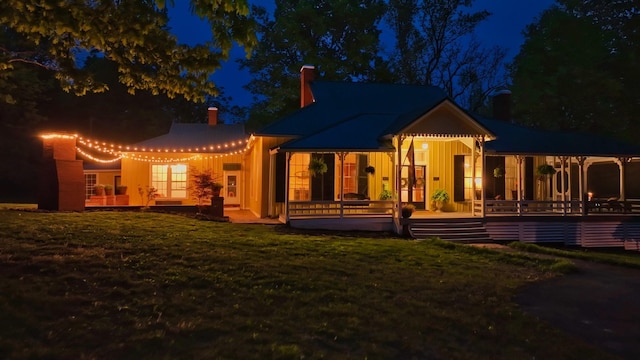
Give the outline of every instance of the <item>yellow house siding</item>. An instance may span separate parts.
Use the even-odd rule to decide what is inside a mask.
[[[471,211],[471,204],[468,202],[453,202],[454,180],[454,155],[470,155],[472,150],[460,140],[443,138],[442,140],[438,139],[414,137],[414,148],[416,152],[416,165],[427,165],[426,184],[426,209],[432,209],[436,208],[430,199],[434,191],[438,189],[444,189],[448,192],[450,199],[449,203],[445,205],[444,211],[464,212]],[[405,159],[408,150],[411,143],[411,138],[403,142],[402,157],[403,165],[408,165],[408,160]],[[418,153],[426,153],[426,157],[424,160]]]
[[[200,172],[210,170],[216,181],[223,182],[223,164],[228,163],[241,163],[240,180],[241,184],[245,181],[246,177],[244,171],[246,167],[243,163],[243,155],[241,154],[223,156],[205,153],[201,154],[192,154],[182,153],[174,155],[163,155],[163,159],[174,159],[175,161],[170,160],[154,162],[150,162],[126,158],[122,158],[122,185],[128,186],[128,191],[131,205],[143,205],[143,199],[139,196],[138,191],[139,187],[143,189],[151,185],[151,164],[170,164],[183,163],[188,165],[188,188],[192,184],[191,177],[193,170]],[[186,198],[179,199],[184,205],[195,205],[198,201],[192,197],[190,189],[188,189]],[[144,153],[136,153],[137,156],[144,156]]]

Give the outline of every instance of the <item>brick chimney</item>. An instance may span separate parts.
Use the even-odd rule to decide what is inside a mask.
[[[497,92],[496,93],[493,98],[493,118],[504,121],[511,122],[511,91],[504,89]]]
[[[211,126],[216,126],[218,122],[218,108],[214,107],[209,107],[208,110],[208,125]]]
[[[301,76],[300,78],[301,82],[300,93],[301,91],[301,108],[306,106],[310,104],[314,101],[310,86],[310,82],[312,82],[315,78],[315,66],[304,65],[300,70]]]

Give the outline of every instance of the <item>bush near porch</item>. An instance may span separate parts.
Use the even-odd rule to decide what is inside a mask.
[[[46,213],[24,210],[0,210],[0,303],[0,323],[12,325],[0,327],[0,358],[303,358],[535,358],[582,358],[607,357],[592,347],[522,313],[511,300],[516,290],[529,282],[555,276],[558,260],[539,259],[434,241],[410,241],[359,234],[317,233],[295,233],[279,227],[255,226],[201,221],[181,216],[144,212]]]

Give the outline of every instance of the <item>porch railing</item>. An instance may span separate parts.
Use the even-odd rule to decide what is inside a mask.
[[[612,200],[602,200],[582,201],[578,200],[558,201],[510,200],[487,200],[485,203],[485,214],[488,216],[511,215],[531,215],[542,214],[549,215],[553,214],[558,215],[580,215],[603,214],[636,214],[640,215],[640,200],[628,200],[624,201]]]
[[[346,200],[342,202],[338,201],[291,201],[289,204],[289,218],[321,217],[330,218],[363,217],[369,216],[384,217],[392,218],[395,201],[380,201],[358,200]]]

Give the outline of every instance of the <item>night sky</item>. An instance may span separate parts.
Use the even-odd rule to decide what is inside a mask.
[[[474,9],[479,10],[485,9],[492,13],[491,17],[477,28],[477,35],[481,41],[490,46],[499,46],[508,49],[508,61],[517,54],[523,41],[522,33],[526,26],[534,21],[542,12],[553,4],[555,0],[476,0]],[[226,95],[232,97],[234,105],[247,105],[251,100],[251,95],[242,88],[250,79],[249,74],[239,71],[237,63],[233,60],[244,56],[244,50],[236,47],[232,52],[232,59],[225,64],[221,70],[214,74],[213,79],[218,87],[223,87]],[[204,41],[210,36],[208,25],[189,13],[187,1],[176,2],[176,8],[171,9],[169,13],[171,17],[170,25],[173,31],[178,37],[180,41],[192,44]],[[261,4],[269,9],[274,9],[274,0],[249,0],[253,3]]]

